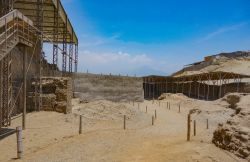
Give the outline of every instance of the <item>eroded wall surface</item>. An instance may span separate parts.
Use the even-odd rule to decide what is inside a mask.
[[[82,101],[87,100],[85,101],[101,100],[122,101],[142,101],[143,99],[143,82],[142,78],[123,76],[104,75],[88,74],[76,74],[74,77],[74,92],[75,96],[81,98]]]

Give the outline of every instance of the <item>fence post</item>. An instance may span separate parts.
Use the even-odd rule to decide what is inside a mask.
[[[23,157],[23,151],[22,136],[22,129],[19,125],[18,127],[16,127],[17,142],[17,157],[18,159],[22,159]]]
[[[190,141],[190,130],[191,126],[190,123],[191,119],[191,115],[189,114],[188,113],[187,124],[187,141]]]
[[[126,115],[124,115],[124,131],[126,128]]]
[[[179,112],[180,114],[181,105],[179,103]]]
[[[155,108],[155,120],[157,117],[157,113]]]
[[[152,116],[152,125],[154,125],[154,116]]]
[[[79,126],[79,134],[82,134],[82,115],[80,115]]]
[[[209,129],[209,125],[208,120],[207,118],[207,129]]]
[[[196,120],[194,120],[194,136],[196,136]]]
[[[147,105],[146,107],[146,114],[147,112]]]

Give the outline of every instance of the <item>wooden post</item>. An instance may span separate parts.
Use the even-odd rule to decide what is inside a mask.
[[[3,64],[1,60],[0,62],[0,110],[4,109],[3,108],[3,104],[2,106],[3,102],[2,103],[3,100],[3,94],[2,90],[3,86]],[[0,130],[1,128],[3,123],[2,122],[3,117],[1,116],[3,115],[1,111],[0,116]]]
[[[179,104],[179,114],[180,112],[181,104]]]
[[[190,124],[191,120],[191,116],[192,115],[188,114],[187,123],[187,141],[190,141],[190,133],[191,125]]]
[[[147,105],[146,107],[146,114],[147,112]]]
[[[82,134],[82,115],[80,115],[79,126],[79,134]]]
[[[196,120],[194,120],[194,136],[196,136]]]
[[[155,120],[157,117],[157,113],[155,108]]]
[[[26,83],[26,73],[27,75],[26,71],[26,67],[27,53],[27,49],[28,48],[24,47],[23,58],[23,107],[22,122],[22,129],[25,130],[26,126],[26,86],[27,88]]]
[[[23,151],[22,136],[22,129],[19,125],[17,128],[16,126],[16,130],[17,142],[17,159],[22,159],[23,157]]]
[[[170,109],[171,106],[170,101],[169,103],[169,111],[171,108]]]
[[[209,129],[209,125],[208,120],[207,118],[207,129]]]
[[[126,115],[124,115],[124,131],[126,128]]]
[[[152,116],[152,125],[154,125],[154,116]]]

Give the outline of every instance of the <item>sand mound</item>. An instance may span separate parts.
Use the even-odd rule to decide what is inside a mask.
[[[183,100],[188,99],[188,97],[181,93],[171,94],[173,93],[162,93],[164,94],[160,94],[162,95],[158,97],[158,100],[163,100],[168,98],[169,99],[179,99],[179,100],[183,99],[185,99]]]
[[[123,119],[123,115],[127,115],[126,116],[128,119],[131,118],[136,115],[136,111],[128,107],[124,104],[120,103],[116,103],[104,100],[99,100],[101,101],[97,101],[88,103],[81,103],[75,111],[75,113],[80,114],[81,114],[86,118],[100,120],[121,120]]]
[[[232,116],[227,122],[223,124],[219,124],[218,128],[215,130],[212,141],[216,146],[229,151],[240,157],[245,159],[250,160],[250,101],[250,94],[237,94],[233,93],[235,94],[230,94],[221,99],[228,102],[228,107],[231,108],[235,109],[235,113]]]

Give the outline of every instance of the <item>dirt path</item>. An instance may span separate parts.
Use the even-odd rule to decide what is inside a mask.
[[[191,142],[186,142],[186,118],[188,110],[200,104],[195,105],[191,102],[181,109],[181,113],[178,113],[178,103],[168,99],[172,103],[170,111],[166,107],[166,101],[152,104],[152,101],[146,101],[140,104],[139,111],[136,103],[133,108],[132,103],[125,105],[134,109],[135,109],[145,116],[128,120],[127,130],[122,129],[123,120],[115,121],[97,122],[93,125],[84,127],[84,131],[82,135],[77,135],[77,131],[73,132],[72,130],[77,130],[77,122],[69,123],[69,126],[65,126],[68,131],[67,135],[55,141],[36,149],[32,148],[26,152],[24,161],[27,162],[76,162],[80,161],[93,162],[145,162],[190,161],[212,162],[216,161],[220,162],[225,161],[229,162],[242,161],[238,159],[233,155],[218,148],[211,144],[211,134],[217,123],[211,121],[210,129],[207,130],[205,120],[197,117],[197,137],[192,136]],[[151,118],[156,108],[157,112],[157,118],[153,127],[151,124]],[[58,128],[58,133],[62,134],[63,129]],[[148,113],[145,113],[146,104],[148,108]],[[4,143],[0,140],[0,147]],[[76,126],[71,129],[73,123]],[[4,149],[0,148],[0,152]]]

